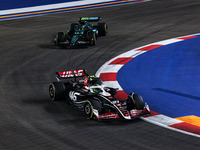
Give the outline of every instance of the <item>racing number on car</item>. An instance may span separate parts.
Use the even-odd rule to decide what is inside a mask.
[[[79,93],[72,91],[70,91],[69,94],[69,98],[74,101],[77,101],[77,95],[79,95]]]

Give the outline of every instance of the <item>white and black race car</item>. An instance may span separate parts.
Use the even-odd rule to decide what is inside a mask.
[[[57,82],[50,83],[49,89],[49,93],[51,100],[55,101],[60,100],[65,100],[71,105],[77,108],[82,111],[84,111],[88,119],[104,120],[113,119],[124,119],[129,120],[150,114],[150,110],[148,104],[144,103],[142,97],[138,94],[130,93],[126,100],[119,100],[115,98],[116,92],[117,94],[117,89],[111,87],[107,87],[107,86],[103,84],[101,79],[97,77],[93,76],[89,76],[84,69],[82,70],[76,70],[57,72],[56,75]],[[62,81],[65,80],[67,81]]]

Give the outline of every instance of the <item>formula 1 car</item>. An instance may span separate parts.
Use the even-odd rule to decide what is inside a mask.
[[[119,100],[115,98],[116,92],[117,94],[117,89],[110,87],[105,86],[107,85],[102,84],[102,80],[99,78],[94,76],[90,76],[87,74],[85,69],[81,70],[76,70],[57,72],[56,75],[57,82],[50,83],[49,89],[49,93],[51,100],[55,101],[60,100],[65,100],[71,105],[77,108],[82,111],[84,111],[88,119],[95,119],[99,121],[101,120],[118,119],[122,119],[129,120],[150,114],[150,110],[148,104],[144,103],[142,97],[138,94],[130,93],[126,100]],[[68,81],[63,82],[62,79],[66,79]]]
[[[96,43],[97,37],[102,36],[106,36],[107,34],[107,25],[108,24],[99,22],[100,20],[102,18],[98,17],[81,17],[79,21],[79,23],[72,23],[70,28],[66,33],[64,32],[58,32],[54,41],[54,44],[58,46],[91,46],[96,45]],[[96,25],[91,24],[88,22],[98,22]]]

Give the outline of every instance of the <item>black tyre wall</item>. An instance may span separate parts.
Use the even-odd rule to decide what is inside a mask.
[[[98,32],[99,36],[106,36],[107,34],[107,24],[103,23],[98,23],[98,28],[97,26],[98,30],[99,34]]]
[[[72,23],[70,29],[70,30],[74,30],[74,28],[76,25],[80,25],[77,23]]]
[[[131,93],[128,95],[127,102],[127,109],[130,110],[135,109],[139,110],[143,110],[144,108],[144,103],[142,97],[138,94]]]
[[[89,42],[90,40],[90,45],[92,46],[96,45],[96,36],[94,32],[90,31],[88,34]]]
[[[84,111],[86,115],[87,119],[93,119],[94,114],[93,113],[93,109],[92,105],[90,101],[87,101],[85,105],[84,106]]]
[[[75,31],[75,29],[74,29],[76,25],[80,25],[77,23],[72,23],[70,28],[70,32],[69,30],[68,35],[73,36],[73,35]]]
[[[101,103],[97,100],[88,100],[85,105],[84,107],[84,111],[86,115],[87,119],[95,119],[94,113],[93,110],[94,109],[98,110],[99,114],[101,114],[102,108],[102,107]]]
[[[144,103],[142,98],[139,94],[135,94],[134,93],[133,98],[135,101],[135,106],[137,110],[143,110],[144,108]]]
[[[49,92],[51,100],[56,101],[61,100],[65,100],[65,96],[66,88],[64,84],[65,83],[59,82],[52,82],[51,84],[50,82],[49,91]]]
[[[127,98],[127,109],[129,110],[136,109],[135,105],[135,101],[133,97],[134,93],[130,93]]]
[[[90,101],[93,108],[97,110],[98,110],[99,114],[101,114],[102,110],[102,104],[97,100],[92,100]]]
[[[60,42],[64,42],[65,40],[65,33],[63,32],[58,32],[56,39],[56,45],[59,45]]]

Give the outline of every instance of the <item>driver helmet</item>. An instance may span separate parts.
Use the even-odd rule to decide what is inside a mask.
[[[96,77],[93,75],[94,76],[89,76],[85,79],[84,84],[85,85],[91,85],[89,86],[96,85],[101,85],[102,84],[102,80],[100,78]]]

